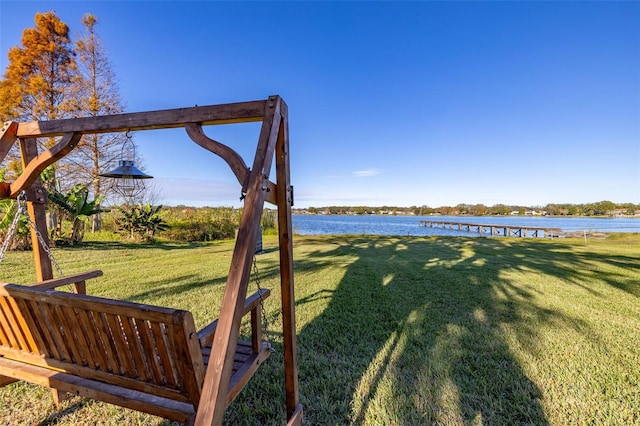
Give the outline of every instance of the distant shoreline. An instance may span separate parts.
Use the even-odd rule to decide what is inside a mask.
[[[292,211],[292,215],[328,216],[404,216],[427,217],[458,217],[462,218],[469,217],[490,217],[494,218],[515,217],[538,218],[545,218],[568,219],[574,218],[579,219],[640,219],[640,215],[594,215],[589,216],[587,215],[528,215],[524,214],[514,215],[473,215],[451,214],[447,215],[439,214],[419,215],[403,213],[386,213],[382,214],[374,213],[366,213],[362,214],[354,213],[314,213],[302,210],[296,210]]]

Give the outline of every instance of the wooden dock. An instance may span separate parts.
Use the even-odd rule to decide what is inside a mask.
[[[563,233],[560,228],[552,228],[508,225],[488,224],[479,224],[450,221],[420,220],[418,226],[473,232],[483,235],[494,236],[515,237],[528,238],[526,237],[552,238],[561,236]]]

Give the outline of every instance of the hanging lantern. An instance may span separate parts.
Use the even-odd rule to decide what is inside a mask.
[[[154,178],[135,167],[135,146],[128,131],[126,134],[127,139],[123,145],[122,152],[118,167],[106,173],[101,174],[98,176],[118,179],[116,187],[122,195],[130,197],[135,195],[144,189],[144,184],[138,180]],[[127,143],[131,143],[131,149],[127,151]],[[128,152],[130,156],[129,160],[125,158]]]

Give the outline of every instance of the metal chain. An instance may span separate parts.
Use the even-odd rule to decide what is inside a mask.
[[[51,262],[55,267],[61,277],[65,276],[61,268],[58,263],[54,257],[52,252],[50,248],[45,241],[42,235],[35,225],[35,224],[29,217],[29,222],[30,228],[34,231],[41,246],[43,248]]]
[[[254,279],[257,288],[259,292],[259,300],[262,314],[263,332],[270,352],[274,353],[275,349],[272,344],[272,341],[269,329],[269,323],[264,306],[264,300],[262,296],[262,290],[260,276],[260,272],[258,268],[256,256],[254,253],[253,258],[253,271]]]
[[[26,198],[26,191],[21,191],[17,198],[17,202],[16,213],[10,226],[8,230],[2,245],[0,248],[0,264],[4,257],[4,256],[8,249],[13,237],[16,232],[21,215],[26,213],[26,207],[22,203]]]
[[[41,233],[37,228],[27,213],[26,203],[27,199],[26,193],[23,189],[17,198],[17,207],[16,214],[10,227],[4,242],[0,250],[0,263],[2,260],[5,253],[8,249],[10,242],[17,228],[21,215],[27,215],[30,228],[33,230],[42,248],[43,248],[52,264],[53,264],[61,277],[64,275],[50,248]]]

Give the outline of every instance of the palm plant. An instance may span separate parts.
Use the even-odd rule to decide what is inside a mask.
[[[104,212],[109,210],[100,208],[100,204],[105,196],[100,196],[89,202],[89,191],[86,185],[82,184],[77,184],[70,190],[64,194],[56,190],[48,194],[49,200],[59,207],[69,215],[72,222],[72,229],[70,241],[73,245],[81,243],[84,237],[85,224],[90,216]]]
[[[5,238],[11,237],[8,233],[16,213],[13,213],[16,207],[16,202],[11,199],[0,199],[0,213],[1,217],[0,222],[0,240],[4,241]],[[30,245],[28,217],[23,215],[19,220],[9,249],[16,249],[21,250],[28,249]],[[6,171],[5,169],[0,169],[0,182],[4,182]]]

